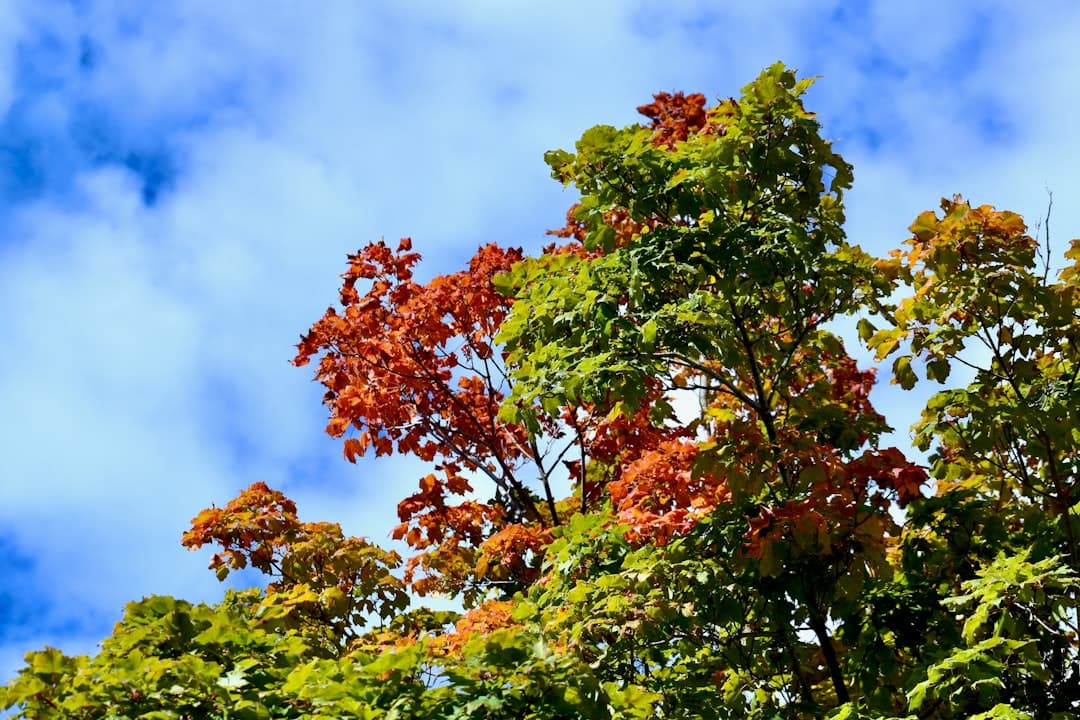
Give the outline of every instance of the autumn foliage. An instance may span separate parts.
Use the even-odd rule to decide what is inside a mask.
[[[779,64],[766,69],[740,96],[709,105],[703,94],[662,93],[640,108],[645,125],[590,128],[571,151],[546,154],[554,178],[580,192],[553,244],[537,254],[483,245],[462,270],[421,281],[411,240],[372,242],[349,256],[338,299],[301,339],[293,364],[315,363],[333,435],[349,461],[401,453],[429,463],[429,471],[402,488],[393,537],[411,548],[406,559],[327,523],[302,522],[288,497],[260,483],[198,514],[182,543],[210,547],[218,576],[249,567],[267,576],[265,589],[229,593],[221,606],[195,606],[157,597],[135,604],[93,660],[39,652],[7,692],[20,717],[469,718],[1045,718],[1056,720],[1080,715],[1078,450],[1080,446],[1080,241],[1072,241],[1065,268],[1052,281],[1050,253],[1018,215],[954,198],[916,217],[903,248],[879,259],[848,241],[843,202],[853,174],[802,102],[809,82]],[[923,377],[937,382],[906,451],[887,443],[888,419],[872,402],[879,367],[861,365],[848,349],[858,341],[881,363],[892,356],[891,382],[910,390]],[[409,592],[450,598],[465,612],[410,608]],[[133,653],[152,669],[139,675],[124,659]],[[858,338],[837,334],[847,320],[856,321]]]

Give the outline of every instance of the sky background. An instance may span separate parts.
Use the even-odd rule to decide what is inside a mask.
[[[1023,213],[1034,226],[1054,193],[1051,236],[1057,256],[1080,230],[1079,7],[1075,2],[506,2],[171,2],[4,0],[0,4],[0,682],[16,672],[23,653],[50,643],[72,653],[92,651],[130,600],[157,593],[213,602],[223,591],[200,554],[181,549],[178,538],[198,511],[261,479],[295,497],[304,519],[340,521],[348,532],[386,541],[397,500],[411,492],[424,469],[406,459],[345,463],[338,442],[325,437],[320,386],[288,363],[300,334],[334,301],[346,254],[372,239],[412,236],[428,274],[454,271],[484,242],[539,248],[575,197],[549,178],[542,153],[572,143],[593,124],[628,125],[655,91],[702,91],[712,100],[729,97],[776,59],[820,78],[807,100],[856,173],[847,201],[850,239],[878,255],[900,244],[913,217],[953,192]],[[881,386],[874,397],[905,438],[915,402]]]

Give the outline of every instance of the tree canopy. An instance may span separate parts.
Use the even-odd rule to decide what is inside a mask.
[[[327,522],[301,522],[291,499],[260,483],[195,517],[183,545],[216,548],[211,565],[220,578],[247,566],[266,574],[266,588],[229,592],[214,606],[155,596],[132,604],[94,657],[70,657],[52,648],[33,653],[0,698],[20,718],[596,718],[1065,719],[1080,715],[1078,447],[1080,443],[1080,240],[1071,241],[1062,270],[1018,215],[955,197],[915,218],[903,247],[877,259],[847,239],[843,200],[854,175],[802,101],[811,81],[776,63],[734,97],[709,106],[703,94],[657,94],[635,126],[591,128],[571,150],[546,154],[554,178],[581,196],[541,254],[484,245],[461,271],[419,282],[411,241],[371,243],[350,256],[338,300],[301,339],[294,364],[314,362],[329,413],[327,433],[342,440],[344,456],[408,454],[432,466],[398,505],[395,536],[412,550],[406,559]],[[885,446],[889,420],[870,403],[878,367],[860,367],[846,348],[861,341],[901,388],[937,383],[913,431],[913,449]],[[463,612],[433,611],[414,598],[432,593],[459,599]],[[857,320],[858,339],[836,333],[841,319]]]

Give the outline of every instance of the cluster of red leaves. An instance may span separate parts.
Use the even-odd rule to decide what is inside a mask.
[[[657,447],[667,441],[686,436],[688,431],[683,426],[659,426],[650,417],[651,406],[662,394],[654,388],[637,411],[630,415],[620,413],[610,414],[598,422],[590,442],[590,457],[593,461],[607,464],[626,463],[635,459],[640,453]]]
[[[920,486],[928,480],[926,470],[912,463],[896,448],[868,449],[855,458],[849,458],[835,448],[815,441],[796,430],[788,428],[782,434],[781,444],[786,448],[779,460],[794,477],[793,497],[776,504],[761,506],[759,514],[749,520],[745,549],[748,557],[761,558],[768,543],[784,542],[797,552],[823,556],[832,554],[841,548],[884,548],[884,533],[892,524],[887,516],[888,500],[884,493],[890,491],[895,494],[901,507],[921,496]],[[871,518],[877,518],[877,522],[866,522]]]
[[[489,535],[506,522],[506,511],[502,505],[468,500],[452,503],[446,502],[449,495],[461,496],[473,490],[465,477],[460,475],[457,466],[451,463],[443,468],[444,480],[432,473],[421,478],[419,491],[402,500],[398,506],[399,523],[393,530],[394,539],[403,539],[412,547],[420,551],[405,562],[404,579],[419,593],[460,591],[469,576],[475,575],[477,549]]]
[[[777,507],[764,506],[757,517],[751,518],[746,536],[745,553],[747,557],[761,560],[764,556],[771,543],[783,542],[794,548],[808,551],[812,554],[825,555],[833,551],[830,523],[818,504],[808,499],[787,501]]]
[[[659,218],[649,218],[643,221],[634,220],[631,216],[629,211],[623,208],[618,208],[604,214],[604,223],[613,229],[615,234],[614,248],[625,246],[643,234],[657,228],[661,222]],[[677,224],[683,225],[686,221],[678,221]]]
[[[878,487],[895,491],[899,507],[906,507],[909,503],[922,497],[921,487],[928,482],[929,477],[925,469],[907,460],[901,451],[894,447],[870,450],[848,464],[850,473],[874,482]]]
[[[884,417],[875,410],[869,398],[875,379],[874,369],[860,370],[853,358],[843,352],[809,348],[797,353],[793,364],[797,371],[785,384],[783,408],[777,414],[788,421],[778,428],[775,446],[757,457],[745,452],[742,458],[749,468],[764,470],[778,482],[783,467],[788,485],[781,494],[785,501],[761,506],[759,514],[749,519],[745,550],[748,556],[761,559],[770,543],[784,542],[791,552],[827,556],[843,550],[883,548],[889,521],[887,492],[893,492],[902,507],[920,495],[920,486],[928,479],[924,469],[910,462],[899,450],[871,448],[854,455],[870,438],[887,429]]]
[[[201,511],[192,521],[192,527],[182,535],[182,545],[193,550],[209,544],[222,548],[211,557],[210,569],[218,570],[222,579],[231,570],[244,568],[249,565],[266,574],[280,573],[281,556],[303,527],[297,516],[295,503],[279,492],[260,482],[252,485],[222,508],[212,507]]]
[[[538,468],[546,451],[521,423],[508,423],[498,418],[500,404],[512,388],[493,339],[513,300],[496,291],[492,280],[522,258],[521,252],[488,245],[480,248],[465,270],[418,283],[413,274],[419,258],[406,238],[394,251],[383,242],[372,243],[351,256],[340,294],[342,310],[328,309],[301,340],[294,362],[299,367],[319,355],[316,379],[326,387],[324,400],[330,411],[327,433],[344,439],[344,454],[351,462],[373,449],[376,455],[403,453],[436,463],[436,472],[421,478],[418,490],[399,502],[395,535],[420,552],[406,563],[405,578],[419,592],[458,592],[486,576],[492,582],[516,568],[528,580],[551,536],[543,529],[556,522],[550,493],[540,502],[525,480],[530,463]],[[561,419],[540,414],[541,431],[550,439],[584,433],[589,421],[574,412]],[[485,476],[497,489],[489,501],[475,501],[469,477]],[[580,244],[572,243],[551,252],[582,252]],[[545,480],[552,467],[537,470]]]
[[[393,539],[404,539],[411,547],[422,549],[443,543],[449,535],[465,541],[472,546],[476,546],[482,541],[491,526],[500,524],[504,518],[505,511],[499,506],[470,503],[451,505],[446,502],[448,495],[462,496],[471,491],[472,487],[468,480],[460,474],[455,464],[448,464],[442,468],[446,479],[440,479],[436,474],[428,474],[420,479],[418,491],[399,502],[397,510],[400,522],[393,530]]]
[[[534,583],[540,577],[540,562],[547,547],[553,539],[550,529],[534,525],[512,524],[504,527],[485,540],[480,546],[480,552],[476,567],[477,575],[481,578],[486,578],[502,582],[511,581],[527,585]]]
[[[383,242],[373,243],[351,256],[340,295],[343,313],[330,308],[302,339],[293,363],[302,366],[321,353],[316,377],[327,389],[324,399],[331,411],[327,431],[338,438],[354,427],[358,434],[345,440],[344,453],[351,462],[373,448],[377,456],[397,452],[436,462],[446,479],[431,474],[421,479],[419,491],[402,500],[397,510],[401,521],[394,534],[416,548],[442,557],[412,558],[405,572],[421,591],[444,589],[431,579],[422,583],[413,577],[419,566],[448,575],[452,585],[460,585],[475,548],[515,511],[537,522],[538,515],[514,470],[528,458],[528,437],[522,425],[500,421],[497,412],[509,385],[492,340],[512,301],[496,292],[491,279],[521,259],[521,251],[490,245],[480,248],[465,270],[419,283],[412,276],[419,257],[405,238],[394,252]],[[449,502],[472,491],[465,474],[480,472],[493,480],[511,507],[467,501]]]
[[[635,542],[649,541],[658,545],[666,544],[674,536],[687,532],[718,505],[729,500],[729,492],[722,479],[706,471],[696,471],[694,466],[700,450],[698,443],[682,438],[664,441],[655,449],[647,451],[628,464],[617,479],[608,484],[614,506],[621,520],[630,526],[630,539]]]
[[[563,227],[547,231],[547,234],[556,237],[575,240],[578,245],[583,244],[587,231],[587,226],[584,221],[578,218],[576,214],[581,204],[577,203],[573,203],[568,209],[566,213],[566,223]]]
[[[1027,229],[1021,215],[1007,211],[999,211],[989,205],[973,207],[959,196],[950,199],[942,199],[941,206],[944,216],[940,221],[933,211],[925,211],[918,216],[911,227],[913,234],[905,243],[911,249],[906,252],[894,249],[890,254],[892,259],[878,263],[883,269],[901,262],[908,270],[931,269],[940,264],[950,265],[956,263],[975,272],[984,272],[996,265],[1000,268],[1028,267],[1032,264],[1039,247],[1038,241],[1027,234]]]
[[[593,445],[593,458],[618,464],[608,488],[617,514],[630,528],[631,541],[663,544],[690,530],[719,506],[732,501],[734,494],[763,500],[747,517],[744,549],[748,557],[760,559],[772,543],[784,542],[790,552],[827,556],[841,549],[884,547],[889,493],[893,493],[901,506],[920,496],[920,488],[928,474],[893,448],[855,453],[872,436],[886,429],[884,418],[874,409],[869,397],[876,376],[873,370],[860,370],[854,360],[843,351],[809,348],[797,352],[771,414],[780,419],[770,440],[756,410],[732,393],[719,393],[711,398],[705,414],[713,419],[708,443],[695,442],[682,432],[655,427],[645,418],[621,418],[615,432],[602,424]],[[749,386],[750,376],[740,379]]]
[[[662,92],[654,95],[653,102],[636,108],[639,113],[650,119],[650,128],[653,132],[653,144],[673,147],[677,142],[686,140],[690,135],[706,128],[708,121],[705,96],[700,93],[685,95],[680,91],[673,94]]]
[[[396,553],[384,550],[361,538],[345,536],[337,523],[299,521],[294,503],[283,494],[260,482],[252,485],[222,508],[211,507],[200,512],[192,521],[192,527],[182,537],[182,544],[192,550],[209,544],[221,548],[212,557],[210,565],[222,580],[233,570],[250,566],[273,578],[267,587],[267,593],[286,597],[282,602],[304,622],[306,618],[337,646],[355,634],[355,628],[364,622],[363,614],[373,612],[386,617],[406,607],[407,599],[403,586],[391,573],[402,562]]]
[[[591,252],[585,251],[583,246],[588,230],[587,224],[576,215],[580,204],[573,204],[566,213],[566,223],[563,227],[547,231],[547,235],[574,240],[564,246],[552,246],[544,249],[546,254],[573,252],[583,257],[603,255],[604,248],[597,248]],[[631,218],[629,211],[623,208],[617,208],[603,213],[603,223],[613,229],[615,237],[614,248],[623,247],[639,236],[658,227],[661,222],[658,217],[640,221]]]
[[[435,656],[458,656],[465,644],[475,637],[485,637],[495,630],[515,627],[520,624],[512,618],[513,602],[506,600],[489,600],[463,614],[451,632],[433,637],[429,643],[429,647]]]
[[[301,340],[294,364],[300,367],[322,352],[316,378],[328,388],[324,400],[331,412],[327,432],[339,438],[352,426],[359,431],[345,449],[350,461],[373,447],[378,456],[396,451],[425,459],[450,458],[472,471],[487,466],[493,458],[512,459],[520,456],[523,440],[520,427],[498,421],[497,412],[505,390],[505,379],[494,352],[492,339],[511,303],[496,291],[490,280],[522,258],[519,250],[506,250],[491,244],[480,249],[464,271],[434,278],[424,285],[413,281],[413,269],[419,257],[405,238],[394,252],[383,242],[373,243],[351,256],[340,295],[343,315],[331,307]],[[362,295],[356,286],[361,280],[370,284]]]
[[[870,400],[870,393],[875,383],[876,371],[873,367],[860,371],[855,360],[845,353],[830,352],[825,350],[817,350],[812,353],[801,351],[795,354],[794,362],[800,371],[788,384],[789,396],[803,395],[805,391],[822,383],[829,387],[826,401],[829,407],[839,410],[860,429],[857,440],[859,446],[868,438],[867,429],[885,429],[885,419],[873,406]]]

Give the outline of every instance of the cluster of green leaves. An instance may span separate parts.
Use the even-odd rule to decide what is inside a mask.
[[[814,331],[834,315],[855,310],[861,297],[874,291],[868,257],[844,241],[842,195],[852,180],[851,168],[820,136],[814,115],[803,108],[800,97],[810,84],[778,65],[769,68],[739,99],[721,103],[710,111],[703,127],[675,147],[657,144],[651,128],[595,126],[581,137],[575,154],[557,150],[546,155],[555,178],[582,191],[572,218],[581,225],[583,248],[597,255],[547,254],[521,262],[501,281],[507,292],[517,293],[516,307],[499,331],[516,371],[515,397],[601,402],[613,397],[630,404],[640,402],[648,379],[669,374],[672,367],[685,366],[703,372],[728,389],[741,383],[730,374],[744,365],[745,343],[759,344],[762,353],[789,354],[794,339]],[[707,368],[702,360],[718,362],[724,369]],[[782,385],[784,374],[767,380]],[[758,330],[751,339],[744,336],[750,327]]]
[[[2,701],[21,718],[188,720],[235,720],[373,718],[646,718],[653,696],[601,679],[593,669],[572,655],[552,652],[534,628],[501,629],[469,638],[460,651],[450,656],[424,642],[400,642],[421,627],[436,631],[454,615],[424,611],[398,617],[369,634],[346,653],[329,656],[302,631],[267,609],[292,601],[256,590],[229,592],[219,606],[196,605],[160,595],[129,604],[122,619],[94,657],[68,657],[53,647],[29,654],[21,674],[7,686]]]
[[[484,454],[468,469],[495,473],[534,510],[507,524],[505,501],[450,506],[434,475],[421,482],[424,531],[436,538],[465,533],[480,552],[451,554],[471,583],[468,613],[409,610],[398,558],[327,523],[300,523],[288,498],[259,484],[197,517],[184,542],[216,545],[219,575],[250,565],[271,576],[267,589],[233,593],[213,607],[156,597],[133,604],[97,656],[70,658],[51,648],[31,655],[2,700],[20,718],[519,718],[986,719],[1064,720],[1080,715],[1080,503],[1077,466],[1080,443],[1080,241],[1072,241],[1065,268],[1051,279],[1050,258],[1017,215],[953,199],[915,219],[905,249],[877,260],[845,238],[843,198],[853,176],[802,102],[809,83],[777,63],[733,98],[707,108],[703,96],[663,95],[640,109],[650,124],[588,130],[574,149],[547,154],[555,178],[581,192],[556,245],[491,280],[485,270],[466,282],[371,286],[377,296],[451,291],[485,366],[498,369],[499,387],[470,395],[446,392],[450,370],[437,376],[447,403],[432,432],[452,452],[455,426]],[[941,384],[912,430],[928,469],[881,442],[888,423],[869,401],[875,370],[859,368],[828,323],[858,317],[858,335],[881,363],[892,356],[892,381],[909,390],[924,376]],[[398,397],[389,363],[335,351],[317,333],[305,339],[304,357],[327,350],[321,364],[333,383],[334,435],[372,422],[350,415],[349,397]],[[569,439],[580,455],[557,454],[577,483],[577,497],[555,500],[542,462],[544,497],[530,495],[513,453],[536,454],[541,436]],[[323,322],[342,346],[370,337],[357,329],[415,322],[419,307],[359,301]],[[409,363],[424,352],[452,366],[441,316],[429,320],[437,339],[408,346]],[[411,265],[380,245],[356,256]],[[675,412],[679,395],[696,397],[699,413]],[[518,254],[486,248],[504,270]],[[365,273],[346,275],[351,301]],[[416,399],[397,408],[409,423]]]

